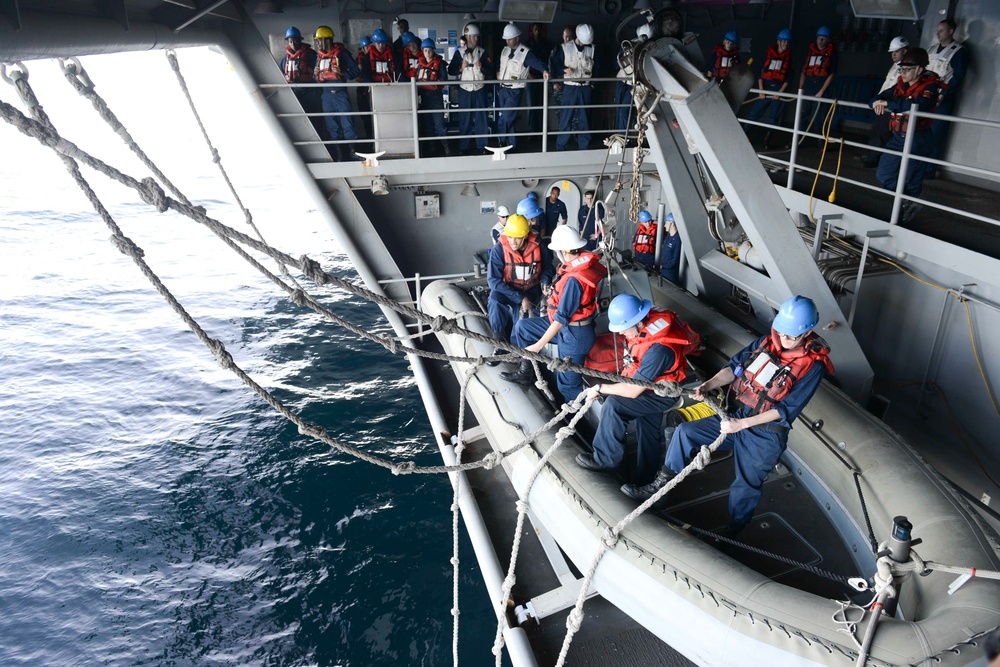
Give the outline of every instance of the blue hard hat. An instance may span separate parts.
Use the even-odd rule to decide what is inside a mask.
[[[531,199],[536,201],[538,200],[538,196],[535,192],[531,191],[530,191],[526,194],[526,198]]]
[[[641,210],[638,215],[638,221],[644,223],[649,222],[653,219],[650,213],[645,210]]]
[[[409,31],[405,31],[407,32],[402,33],[401,38],[402,45],[406,46],[418,40],[415,34]]]
[[[673,216],[672,212],[668,212],[670,213],[667,213],[665,218],[665,222],[671,222],[671,223],[675,222],[674,216]]]
[[[777,36],[777,40],[788,41],[792,41],[792,34],[790,30],[786,28],[780,31]]]
[[[380,29],[376,29],[372,35],[372,42],[377,43],[388,44],[388,39],[387,35],[384,30]]]
[[[648,300],[641,300],[630,294],[620,294],[613,299],[608,308],[609,331],[620,332],[639,324],[652,308],[652,302]]]
[[[728,32],[724,35],[724,39],[731,42],[735,43],[739,43],[739,38],[738,33],[734,30]]]
[[[294,37],[302,39],[302,35],[300,31],[297,27],[291,26],[286,30],[285,39],[287,39]]]
[[[779,333],[792,337],[797,337],[813,329],[819,323],[819,314],[815,303],[807,297],[797,295],[788,299],[780,306],[779,310],[772,323],[772,328]]]
[[[371,39],[370,37],[366,35],[361,38],[359,43],[360,47],[364,48],[369,46],[371,43]]]
[[[543,212],[535,199],[527,198],[527,197],[519,202],[516,208],[517,214],[522,215],[529,219],[530,219],[540,216]]]
[[[816,33],[817,36],[831,37],[831,32],[828,27],[824,25],[819,28]]]
[[[433,40],[428,38],[421,41],[421,48],[427,48],[436,49],[435,44]]]

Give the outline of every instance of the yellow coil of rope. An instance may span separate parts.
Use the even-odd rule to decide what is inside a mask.
[[[715,415],[715,413],[710,406],[703,402],[700,402],[690,406],[681,408],[678,410],[684,417],[686,421],[693,421]]]

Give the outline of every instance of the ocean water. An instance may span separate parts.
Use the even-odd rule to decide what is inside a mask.
[[[444,476],[394,476],[309,440],[220,366],[127,258],[108,243],[109,233],[48,150],[0,124],[0,569],[0,665],[443,665],[452,663],[451,487]],[[209,334],[223,341],[238,364],[281,400],[337,437],[383,456],[435,465],[438,453],[407,362],[295,305],[200,226],[172,213],[158,214],[128,191],[85,169],[122,229],[142,247],[151,266]],[[181,52],[181,61],[227,167],[268,241],[293,255],[308,253],[337,275],[357,277],[284,164],[221,56],[204,49]],[[100,91],[140,143],[195,202],[232,227],[244,226],[187,113],[162,53],[82,59]],[[146,175],[84,101],[69,89],[52,62],[28,64],[43,105],[65,136],[136,176]],[[490,664],[494,622],[471,548],[462,535],[460,653],[463,664]],[[325,287],[317,292],[334,311],[379,332],[389,330],[377,307]],[[118,82],[124,66],[150,74],[141,81]],[[15,104],[14,89],[1,84],[0,99]]]

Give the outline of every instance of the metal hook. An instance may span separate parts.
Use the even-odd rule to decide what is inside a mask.
[[[9,84],[14,85],[21,80],[28,80],[29,73],[25,65],[20,61],[15,61],[13,64],[17,69],[8,74],[7,67],[12,63],[0,63],[0,77]]]
[[[88,74],[77,57],[74,56],[67,59],[57,58],[59,66],[65,74],[75,77],[85,87],[79,93],[86,94],[93,90],[94,85]]]

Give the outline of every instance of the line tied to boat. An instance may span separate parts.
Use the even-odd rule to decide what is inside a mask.
[[[214,356],[221,367],[231,372],[274,409],[297,426],[301,434],[311,436],[344,453],[399,474],[459,473],[478,468],[493,469],[505,458],[530,445],[541,433],[555,429],[554,443],[538,461],[528,481],[524,498],[555,452],[576,433],[576,426],[594,402],[583,393],[575,400],[563,403],[553,418],[509,448],[463,464],[466,390],[484,364],[491,361],[508,361],[518,355],[531,361],[539,388],[551,396],[538,364],[545,364],[551,371],[573,371],[599,379],[640,386],[663,396],[678,397],[683,393],[679,384],[667,382],[652,383],[572,364],[569,359],[556,359],[524,350],[464,327],[466,317],[485,317],[480,311],[453,312],[451,317],[431,315],[324,271],[320,263],[306,255],[296,258],[268,245],[240,199],[199,116],[173,52],[166,54],[218,167],[257,239],[209,217],[205,208],[193,205],[139,147],[96,90],[77,58],[58,61],[71,86],[90,101],[95,109],[156,177],[136,179],[94,157],[60,135],[38,101],[28,82],[28,69],[20,62],[12,69],[0,64],[0,77],[15,87],[31,117],[0,101],[0,114],[7,123],[56,152],[111,233],[110,242],[121,252],[130,257],[150,283]],[[468,366],[461,388],[458,434],[453,441],[456,465],[418,466],[413,460],[397,462],[373,455],[331,436],[325,427],[307,421],[274,397],[236,363],[221,341],[210,336],[188,312],[146,262],[142,248],[126,236],[80,172],[79,162],[136,191],[140,199],[162,213],[171,209],[210,229],[219,239],[282,290],[297,305],[308,308],[357,335],[380,345],[393,354],[404,353]],[[861,577],[844,578],[801,563],[794,564],[847,585],[857,591],[874,590],[874,599],[866,608],[848,603],[842,608],[844,625],[858,649],[857,665],[865,664],[880,613],[887,600],[895,597],[902,582],[915,573],[924,576],[936,571],[959,575],[949,589],[949,595],[974,576],[1000,580],[1000,572],[925,561],[911,548],[903,560],[894,559],[887,542],[878,548],[877,572],[870,583]],[[370,332],[331,311],[306,291],[290,273],[289,266],[318,286],[330,285],[422,323],[435,333],[460,336],[504,350],[505,354],[493,356],[447,355],[406,345],[411,336],[394,336]],[[697,456],[665,486],[615,524],[607,527],[584,579],[574,607],[567,619],[567,632],[556,664],[563,666],[574,636],[582,625],[584,604],[604,553],[617,547],[625,529],[692,473],[705,467],[726,436],[722,434],[710,445],[702,447]],[[526,499],[517,502],[517,522],[508,572],[497,605],[498,627],[493,649],[497,665],[501,664],[505,608],[511,595],[524,520],[530,508]],[[454,625],[453,654],[457,665],[458,610],[458,487],[456,483],[453,509]],[[849,607],[873,615],[861,642],[854,634],[861,619],[847,620]],[[279,264],[281,277],[262,265],[243,246],[270,256]],[[705,403],[722,421],[729,418],[719,404],[709,398]]]

